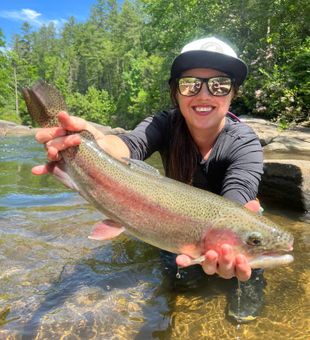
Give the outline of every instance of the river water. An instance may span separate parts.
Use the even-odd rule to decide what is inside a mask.
[[[49,176],[32,176],[30,170],[33,165],[44,162],[45,156],[41,146],[35,143],[32,137],[5,137],[0,140],[0,339],[189,339],[262,339],[310,339],[310,315],[309,222],[302,220],[297,213],[265,208],[267,216],[295,235],[294,260],[292,265],[266,271],[265,305],[260,317],[251,323],[243,325],[237,325],[229,321],[225,314],[230,285],[227,280],[212,277],[202,286],[179,290],[171,288],[167,283],[157,249],[128,235],[123,235],[111,241],[100,242],[87,239],[93,225],[103,217],[78,195],[68,190]]]

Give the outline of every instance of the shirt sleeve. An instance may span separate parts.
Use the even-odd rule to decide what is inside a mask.
[[[230,141],[229,154],[229,164],[225,173],[221,191],[221,195],[227,198],[240,203],[243,205],[249,201],[256,199],[258,193],[258,189],[262,174],[263,174],[263,154],[261,145],[257,136],[248,126],[248,130],[246,134],[241,137],[235,137]]]
[[[138,124],[135,129],[128,133],[124,134],[118,136],[125,142],[129,149],[131,154],[131,158],[134,159],[144,160],[151,156],[155,151],[159,151],[167,143],[168,135],[169,112],[164,111],[152,116],[148,117]]]

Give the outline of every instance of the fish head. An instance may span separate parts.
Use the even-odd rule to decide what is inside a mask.
[[[241,218],[235,221],[231,220],[220,227],[209,229],[204,239],[204,250],[212,249],[218,252],[223,244],[228,244],[232,247],[234,254],[244,254],[250,263],[252,268],[265,268],[272,267],[289,263],[293,261],[293,257],[286,254],[293,250],[293,245],[294,239],[292,234],[281,229],[274,223],[265,217],[253,214],[249,214],[246,218]]]
[[[65,103],[64,99],[58,90],[44,81],[40,80],[34,85],[30,88],[23,88],[22,93],[25,100],[28,111],[34,121],[42,127],[53,127],[59,125],[57,118],[58,112],[63,111],[67,111],[67,107]]]
[[[263,216],[258,215],[256,218],[243,228],[242,227],[238,235],[240,239],[240,251],[245,254],[252,268],[268,268],[288,264],[294,260],[293,256],[287,253],[292,251],[294,239],[292,234],[280,228],[273,222]]]
[[[271,221],[267,219],[261,216],[253,222],[244,228],[241,228],[239,235],[243,250],[250,255],[260,254],[275,253],[280,253],[294,250],[293,249],[293,243],[294,239],[292,234],[283,230],[276,225]]]

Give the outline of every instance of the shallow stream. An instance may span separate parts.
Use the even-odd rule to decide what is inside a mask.
[[[185,290],[172,290],[166,281],[157,249],[126,234],[112,241],[98,242],[87,239],[93,225],[103,217],[77,194],[69,191],[49,176],[35,177],[29,172],[33,165],[44,162],[45,156],[41,146],[35,143],[33,137],[5,137],[0,140],[0,339],[173,339],[273,339],[310,339],[310,275],[309,258],[310,228],[309,221],[302,221],[297,213],[265,208],[267,216],[294,234],[295,240],[294,254],[295,260],[291,265],[266,271],[265,305],[260,317],[251,323],[238,326],[226,318],[226,306],[230,285],[225,279],[212,278],[199,288],[189,287]]]

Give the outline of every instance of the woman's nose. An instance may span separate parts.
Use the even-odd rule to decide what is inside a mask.
[[[201,89],[198,94],[198,96],[205,97],[207,97],[212,96],[208,89],[206,82],[203,82]]]

